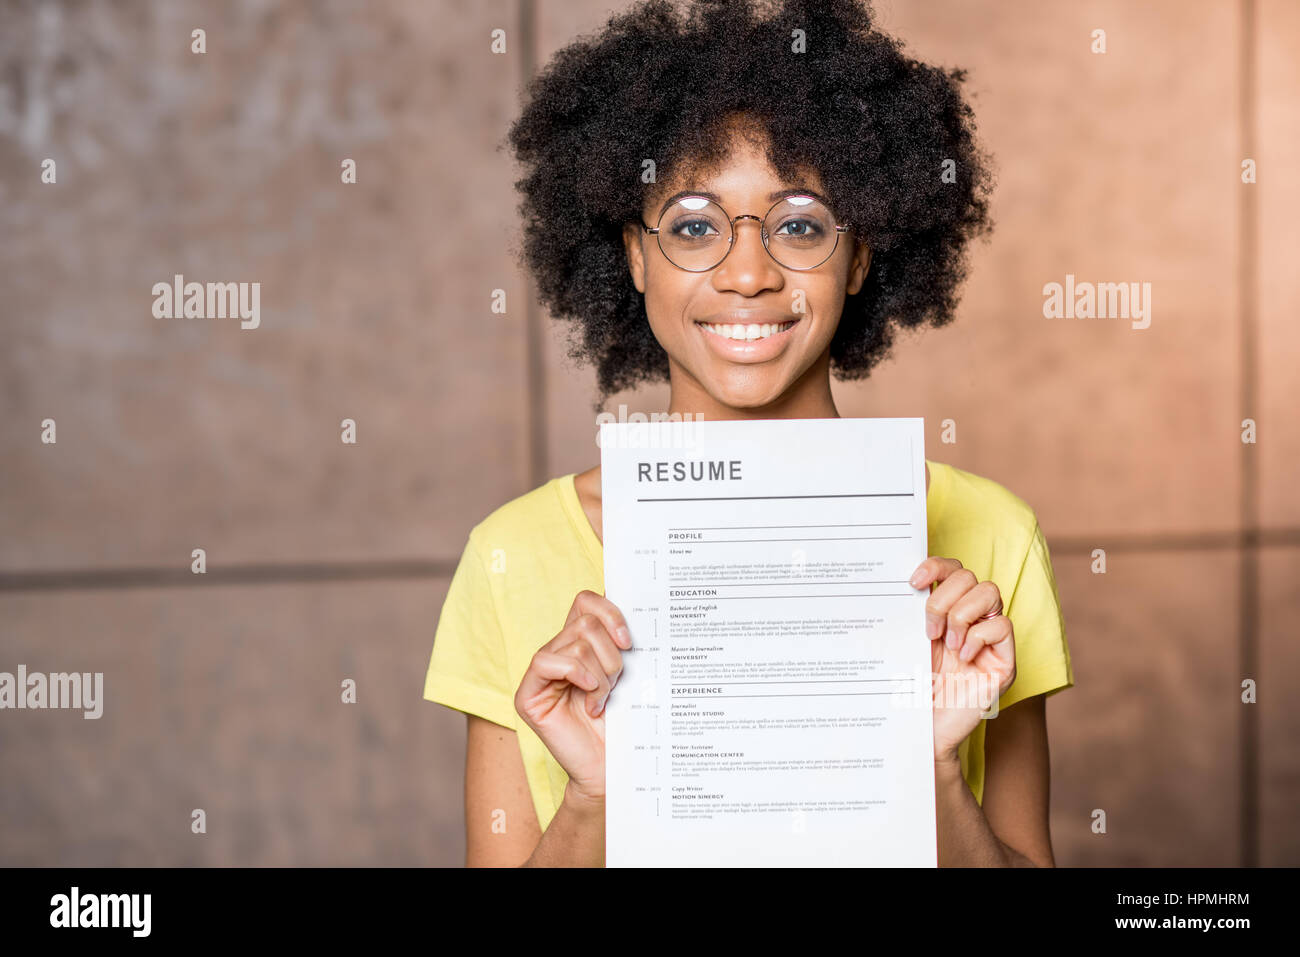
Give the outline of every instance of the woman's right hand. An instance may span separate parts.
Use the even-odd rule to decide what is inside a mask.
[[[568,787],[587,800],[603,802],[605,795],[605,728],[604,707],[622,671],[622,651],[631,648],[630,634],[623,615],[611,600],[586,589],[576,595],[563,629],[535,653],[515,695],[515,709],[569,776]]]

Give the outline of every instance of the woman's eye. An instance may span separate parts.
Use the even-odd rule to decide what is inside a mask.
[[[694,239],[704,238],[712,232],[716,233],[709,221],[701,220],[696,220],[679,223],[672,231],[683,238]]]
[[[816,235],[820,230],[816,223],[806,220],[789,220],[778,227],[777,234],[789,236],[795,238],[804,238]]]

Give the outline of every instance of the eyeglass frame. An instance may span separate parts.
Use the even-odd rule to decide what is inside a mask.
[[[773,261],[783,268],[795,271],[810,271],[824,265],[834,254],[838,248],[839,236],[851,230],[851,225],[834,224],[835,242],[825,259],[812,266],[804,267],[789,266],[777,259],[770,249],[769,236],[764,224],[768,215],[780,205],[790,199],[802,196],[817,202],[827,209],[833,221],[836,217],[827,204],[818,197],[808,194],[792,194],[776,201],[762,218],[749,214],[740,214],[728,220],[729,234],[727,250],[719,261],[706,269],[688,269],[676,263],[663,248],[660,235],[662,221],[673,205],[662,211],[655,227],[650,227],[639,217],[640,223],[645,233],[656,235],[656,242],[664,258],[678,269],[693,273],[705,273],[717,268],[724,262],[734,248],[737,235],[735,224],[741,219],[753,219],[759,224],[763,247]],[[719,208],[726,215],[726,210],[721,204],[705,196],[685,195],[674,201],[674,206],[683,200],[692,198],[703,199]]]

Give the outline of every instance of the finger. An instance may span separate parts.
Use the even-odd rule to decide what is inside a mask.
[[[585,689],[584,706],[591,717],[597,716],[612,687],[611,682],[594,650],[586,640],[579,639],[568,646],[560,654],[572,656],[582,662],[583,667],[597,678],[597,687],[593,689]]]
[[[909,580],[913,587],[920,589],[944,578],[962,566],[959,560],[938,556],[929,556],[918,565]]]
[[[909,581],[917,589],[926,588],[936,581],[941,581],[961,567],[960,562],[956,560],[937,556],[930,556],[920,563]],[[942,635],[944,630],[945,615],[932,612],[928,602],[926,612],[926,635],[932,640]]]
[[[1000,591],[995,583],[986,580],[978,583],[958,599],[950,609],[947,618],[947,629],[950,649],[956,651],[963,648],[968,628],[979,620],[1002,612],[1002,603]]]
[[[585,645],[593,657],[583,657],[584,661],[596,663],[589,666],[599,679],[608,679],[606,690],[594,701],[595,707],[589,710],[595,717],[603,709],[608,696],[617,684],[623,670],[622,651],[617,647],[600,619],[590,615],[584,615],[565,628],[549,650],[561,654],[579,654],[574,647]]]
[[[584,589],[576,595],[567,619],[566,626],[572,623],[585,614],[593,614],[602,621],[611,637],[620,648],[629,649],[632,645],[630,630],[624,616],[615,604],[607,598],[592,591]]]
[[[540,692],[551,682],[567,682],[582,690],[592,691],[599,687],[599,681],[577,658],[543,650],[539,650],[535,655],[521,682],[519,693],[524,698],[532,697]]]
[[[978,639],[980,646],[968,660],[978,668],[981,681],[981,708],[993,708],[996,716],[996,704],[1016,680],[1014,627],[1006,616],[999,616],[971,627],[973,638],[968,635],[968,642]]]
[[[621,672],[623,665],[622,650],[618,647],[603,621],[593,615],[584,615],[575,621],[570,630],[574,632],[578,640],[584,640],[588,642],[597,656],[603,672],[613,679]]]
[[[993,618],[975,623],[968,629],[965,640],[958,654],[959,660],[970,663],[986,648],[994,654],[994,661],[990,663],[1002,671],[1014,666],[1014,633],[1010,619],[1003,615],[999,615]]]
[[[978,580],[972,571],[964,568],[958,568],[947,573],[945,578],[934,588],[926,602],[927,635],[933,639],[944,637],[947,630],[948,647],[954,651],[958,646],[952,642],[953,636],[949,621],[949,613],[955,605],[964,595],[978,584]]]
[[[631,647],[630,631],[625,618],[616,605],[605,597],[589,590],[582,590],[575,598],[566,622],[566,626],[573,623],[585,615],[593,615],[600,620],[616,645],[625,649]]]

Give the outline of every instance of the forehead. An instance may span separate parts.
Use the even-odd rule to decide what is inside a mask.
[[[682,192],[712,193],[724,204],[772,203],[778,198],[775,194],[798,188],[824,195],[824,184],[816,170],[806,163],[798,167],[793,179],[783,179],[767,158],[768,142],[766,132],[759,128],[733,120],[720,135],[721,156],[713,162],[684,163],[647,189],[643,205],[647,211],[659,209],[667,199]]]

